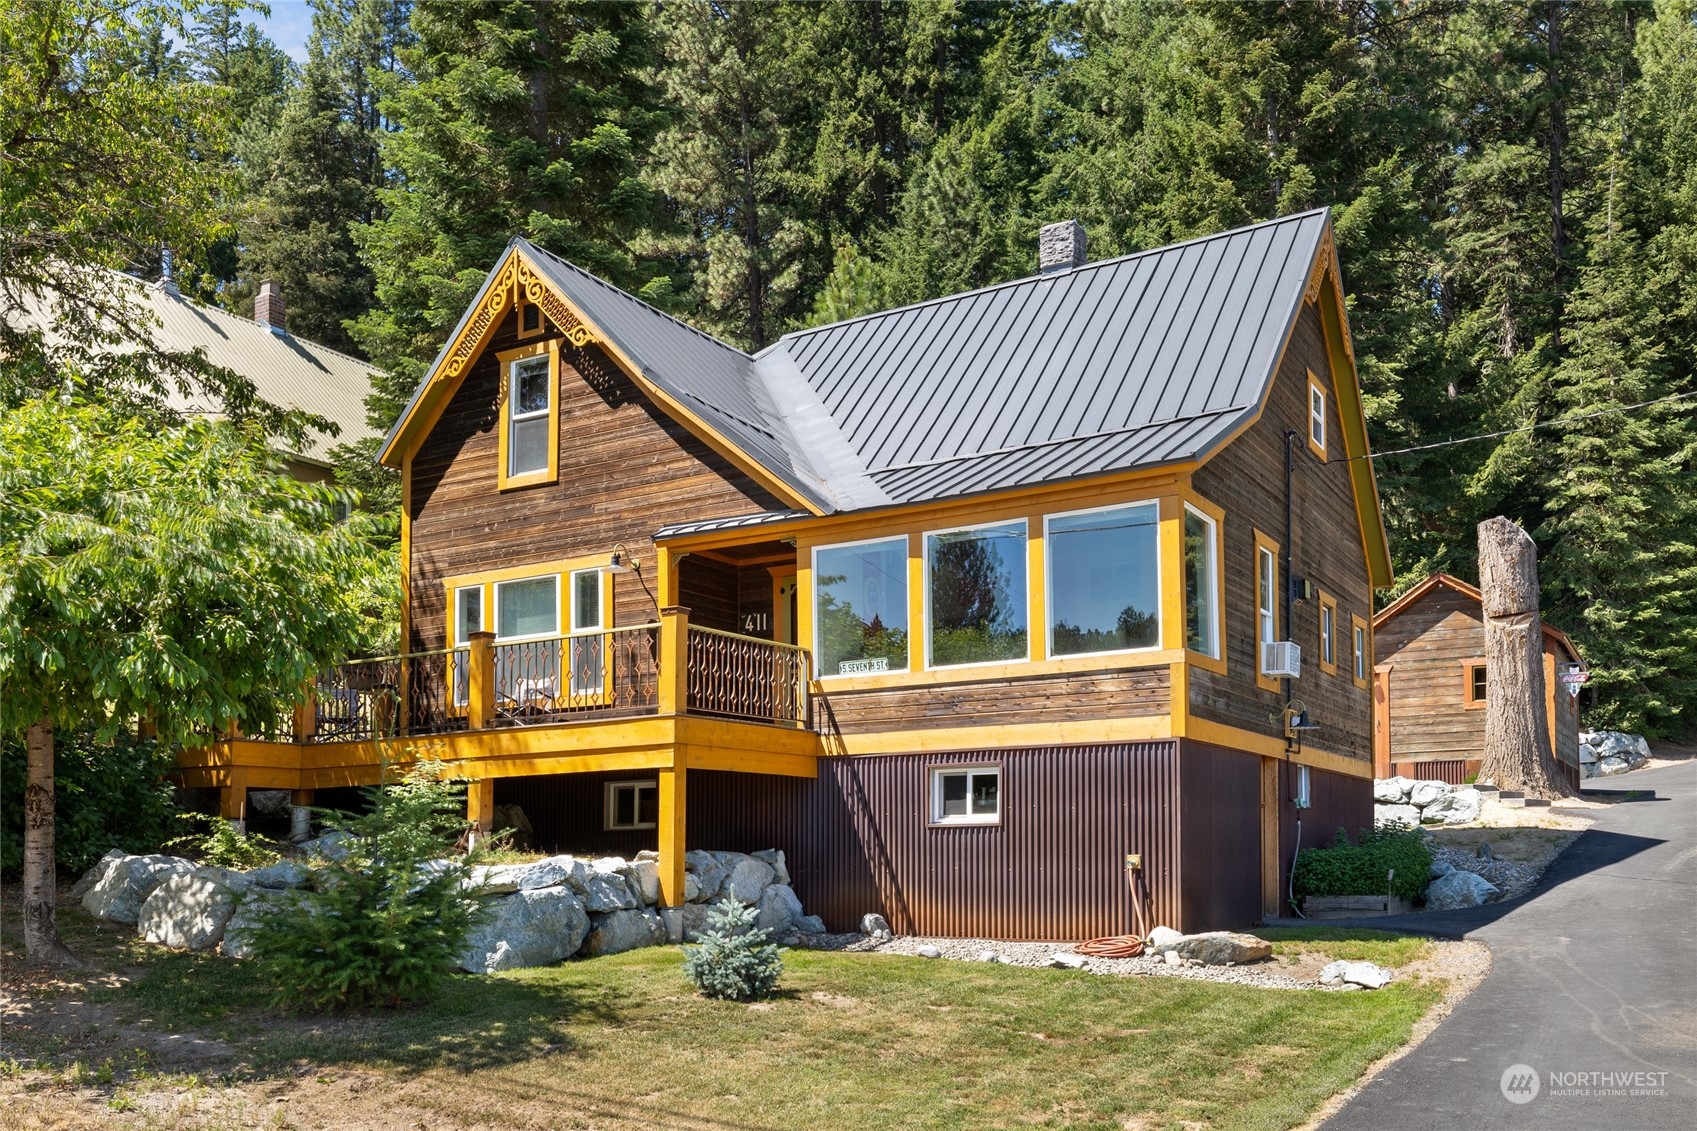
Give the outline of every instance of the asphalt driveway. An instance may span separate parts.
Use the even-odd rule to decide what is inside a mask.
[[[1535,891],[1512,903],[1459,911],[1363,921],[1359,924],[1484,941],[1492,951],[1492,970],[1482,984],[1419,1047],[1385,1071],[1324,1125],[1325,1131],[1454,1131],[1459,1128],[1540,1131],[1653,1131],[1697,1128],[1697,761],[1587,783],[1615,795],[1643,792],[1597,813],[1601,819],[1554,862]],[[1526,1071],[1508,1072],[1517,1065],[1530,1069],[1538,1084],[1534,1095]]]

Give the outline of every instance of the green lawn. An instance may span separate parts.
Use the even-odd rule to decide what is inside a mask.
[[[134,981],[94,992],[93,1000],[146,1027],[220,1036],[248,1061],[235,1077],[304,1080],[319,1072],[377,1071],[406,1103],[447,1124],[495,1119],[508,1126],[784,1129],[1071,1127],[1076,1128],[1288,1128],[1406,1038],[1411,1026],[1441,993],[1437,985],[1397,983],[1373,994],[1270,991],[1170,978],[1128,978],[877,955],[789,952],[778,1000],[754,1006],[702,1000],[683,979],[673,947],[483,978],[455,977],[431,1005],[396,1012],[352,1017],[280,1017],[266,1009],[267,992],[250,965],[133,946]],[[1367,939],[1365,955],[1382,961],[1391,943]]]
[[[1273,944],[1274,958],[1294,957],[1306,953],[1321,953],[1330,958],[1351,961],[1367,961],[1394,968],[1425,958],[1433,952],[1432,944],[1424,938],[1376,930],[1311,926],[1256,929],[1255,933]]]

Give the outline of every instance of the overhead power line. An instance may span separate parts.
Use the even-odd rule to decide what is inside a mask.
[[[1341,463],[1363,458],[1378,458],[1420,452],[1468,443],[1499,438],[1545,428],[1572,424],[1600,417],[1628,412],[1697,396],[1697,388],[1664,397],[1628,405],[1615,406],[1577,415],[1537,422],[1521,427],[1451,439],[1386,451],[1369,453],[1366,457],[1356,456],[1328,459],[1326,463]]]

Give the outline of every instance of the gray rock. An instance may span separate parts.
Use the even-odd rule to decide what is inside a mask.
[[[1158,952],[1163,948],[1177,943],[1185,937],[1182,933],[1162,925],[1151,930],[1146,940],[1146,944],[1152,952]]]
[[[241,889],[248,886],[244,877],[240,889],[224,881],[234,874],[221,869],[203,868],[190,874],[173,876],[155,888],[142,904],[138,916],[138,932],[149,942],[178,949],[201,950],[215,946],[220,942],[236,907]]]
[[[686,874],[696,876],[696,895],[689,897],[691,901],[710,902],[718,896],[723,882],[730,873],[731,869],[719,861],[714,854],[699,850],[692,850],[685,853]]]
[[[579,896],[566,886],[555,886],[516,892],[489,900],[485,918],[471,933],[457,963],[461,969],[475,973],[491,973],[502,970],[553,964],[578,952],[590,928],[590,919]]]
[[[890,933],[890,926],[883,915],[875,913],[868,913],[863,916],[860,926],[861,933],[871,935],[881,932],[886,934]]]
[[[1594,764],[1598,761],[1599,755],[1595,748],[1588,743],[1582,743],[1579,748],[1579,760],[1582,765]]]
[[[647,860],[657,862],[659,859],[659,853],[655,850],[647,849],[637,851],[632,860],[641,861]]]
[[[1395,975],[1392,971],[1369,962],[1340,960],[1332,962],[1322,969],[1319,979],[1323,985],[1360,987],[1366,989],[1378,989],[1392,981]]]
[[[687,903],[682,909],[683,941],[696,943],[710,928],[709,920],[710,906],[703,904]]]
[[[1428,805],[1421,813],[1422,821],[1440,820],[1446,825],[1455,825],[1469,823],[1479,818],[1482,800],[1480,792],[1473,787],[1457,787]]]
[[[503,864],[499,865],[475,865],[468,869],[466,888],[483,895],[488,896],[510,894],[520,890],[520,878],[528,865]]]
[[[785,854],[782,850],[774,849],[768,849],[749,854],[755,859],[762,861],[772,868],[775,878],[774,882],[784,885],[791,885],[791,877],[787,870]]]
[[[582,953],[589,956],[610,955],[648,946],[664,945],[667,941],[667,927],[658,914],[650,908],[640,908],[616,911],[592,917],[592,925],[581,947]]]
[[[983,950],[978,953],[976,957],[977,961],[988,963],[994,963],[998,961],[999,956],[994,950]]]
[[[300,845],[301,850],[310,856],[317,856],[332,861],[340,861],[345,859],[351,854],[353,841],[357,838],[342,830],[333,829],[316,838]]]
[[[87,892],[106,875],[114,861],[124,859],[127,855],[123,850],[114,848],[110,850],[93,865],[66,893],[69,899],[80,901]]]
[[[1599,759],[1619,758],[1634,764],[1648,759],[1652,755],[1648,743],[1642,736],[1621,731],[1594,731],[1580,735],[1582,743],[1593,748]]]
[[[685,922],[685,908],[657,908],[656,913],[660,918],[666,934],[667,942],[675,944],[684,942]]]
[[[304,903],[307,894],[298,889],[278,889],[253,886],[240,895],[233,912],[225,923],[219,950],[226,957],[242,959],[252,957],[255,952],[252,932],[258,923],[261,913],[272,908],[300,908]]]
[[[1420,824],[1421,811],[1411,805],[1375,805],[1374,810],[1374,822],[1376,827],[1396,823],[1411,826]]]
[[[592,913],[602,914],[637,908],[642,904],[623,875],[611,872],[592,871],[588,876],[584,898],[588,910]]]
[[[1053,968],[1076,970],[1081,970],[1086,966],[1088,959],[1084,956],[1076,953],[1055,953],[1049,958],[1048,965]]]
[[[794,921],[794,928],[803,935],[827,934],[828,929],[822,918],[816,915],[802,915]]]
[[[764,889],[774,882],[774,870],[769,864],[752,857],[744,856],[736,861],[720,890],[720,898],[731,898],[748,905],[757,904]]]
[[[312,873],[308,867],[293,859],[283,859],[273,864],[247,873],[247,878],[251,885],[271,889],[298,888],[306,886],[310,881]]]
[[[595,873],[588,863],[570,855],[556,855],[520,867],[518,878],[519,890],[536,890],[566,885],[579,895],[587,895],[591,879]]]
[[[161,884],[172,877],[190,875],[196,867],[191,861],[178,857],[163,855],[119,857],[108,861],[104,875],[87,889],[82,899],[83,908],[93,917],[135,925],[143,902]]]
[[[1172,966],[1178,966],[1183,965],[1184,959],[1174,950],[1168,949],[1162,952],[1162,957],[1165,964]]]
[[[1631,763],[1624,758],[1616,757],[1603,757],[1596,764],[1597,776],[1605,776],[1627,772],[1633,768]]]
[[[759,898],[757,928],[780,933],[793,926],[804,914],[801,903],[788,885],[774,883],[764,889]]]
[[[939,958],[943,955],[941,951],[937,946],[926,944],[918,947],[916,951],[917,955],[921,957],[931,959]]]
[[[1188,935],[1170,946],[1171,951],[1183,959],[1207,965],[1241,964],[1263,960],[1271,956],[1272,948],[1271,943],[1250,934],[1224,931]]]
[[[247,795],[248,807],[251,813],[269,817],[288,817],[291,806],[291,795],[289,790],[248,790]]]
[[[686,902],[702,902],[700,882],[697,876],[693,873],[686,872],[684,882],[684,893]]]
[[[1451,787],[1448,783],[1435,780],[1421,780],[1413,783],[1409,790],[1408,803],[1422,809],[1450,791]]]
[[[636,860],[629,865],[626,871],[627,882],[632,883],[636,890],[642,903],[649,905],[659,904],[661,894],[660,875],[657,863],[651,860]],[[687,898],[687,880],[686,882],[686,900]]]
[[[1456,870],[1428,885],[1424,893],[1427,910],[1450,910],[1479,906],[1500,894],[1499,889],[1477,874],[1460,870]]]
[[[1375,803],[1388,805],[1407,803],[1411,789],[1415,783],[1413,779],[1399,775],[1386,779],[1379,779],[1374,782],[1373,793]]]
[[[1456,871],[1455,867],[1447,862],[1439,861],[1435,861],[1431,866],[1429,870],[1429,877],[1432,879],[1438,879],[1446,876]]]

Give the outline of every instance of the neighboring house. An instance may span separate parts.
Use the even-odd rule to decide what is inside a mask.
[[[1374,755],[1376,777],[1403,776],[1462,784],[1478,773],[1484,746],[1486,705],[1492,689],[1485,657],[1485,634],[1480,590],[1448,574],[1437,573],[1420,583],[1374,616],[1376,725]],[[1559,767],[1576,789],[1580,782],[1578,698],[1559,685],[1557,674],[1563,665],[1581,663],[1580,653],[1568,635],[1544,622],[1543,645],[1546,705],[1553,747]]]
[[[839,931],[877,910],[900,932],[1066,940],[1132,929],[1132,887],[1155,922],[1187,930],[1246,925],[1280,909],[1294,848],[1371,825],[1371,591],[1392,581],[1329,219],[1323,209],[1123,258],[1087,264],[1076,224],[1046,228],[1038,276],[789,335],[752,358],[517,238],[493,269],[386,442],[382,461],[403,471],[406,656],[326,672],[287,745],[239,739],[187,758],[184,782],[220,788],[230,816],[248,787],[315,789],[376,780],[381,755],[442,758],[469,780],[469,816],[486,825],[496,805],[522,805],[543,848],[628,854],[657,847],[665,902],[684,900],[684,848],[784,849],[801,900]],[[1286,729],[1290,701],[1306,706],[1305,728]]]

